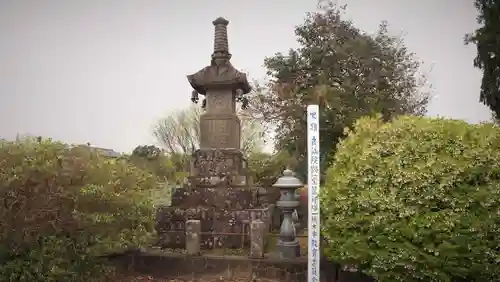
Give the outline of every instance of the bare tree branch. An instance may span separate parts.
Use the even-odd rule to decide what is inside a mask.
[[[204,111],[198,106],[194,105],[188,108],[174,112],[168,116],[159,120],[153,130],[153,134],[166,153],[170,154],[189,155],[195,150],[199,148],[200,134],[200,118]],[[260,151],[264,145],[263,134],[263,128],[260,121],[252,118],[246,114],[243,110],[239,110],[238,114],[241,124],[241,145],[242,151],[246,154],[255,151]]]

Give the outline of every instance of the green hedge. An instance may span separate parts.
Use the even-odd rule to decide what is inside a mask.
[[[333,163],[327,172],[326,183],[322,193],[323,234],[328,241],[326,256],[345,265],[356,266],[379,281],[389,282],[394,281],[500,281],[500,129],[492,124],[471,125],[461,121],[412,117],[401,117],[390,123],[383,123],[379,118],[364,118],[358,121],[348,136],[339,146]]]
[[[156,189],[158,184],[155,176],[131,165],[127,160],[106,158],[84,147],[68,148],[66,145],[48,140],[44,141],[27,139],[19,142],[0,142],[0,196],[2,203],[0,210],[0,281],[96,281],[108,279],[111,271],[100,257],[111,252],[143,246],[150,242],[154,228],[154,212],[150,196]]]

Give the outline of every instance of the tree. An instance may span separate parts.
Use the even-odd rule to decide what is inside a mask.
[[[418,75],[419,63],[405,46],[401,38],[390,36],[387,31],[387,23],[382,23],[377,33],[373,35],[366,34],[358,29],[350,22],[342,18],[343,7],[339,9],[328,2],[321,3],[319,11],[308,14],[304,23],[296,27],[295,31],[300,47],[289,51],[288,55],[280,53],[265,59],[265,66],[270,79],[269,83],[256,89],[257,94],[252,99],[249,105],[253,116],[265,122],[276,134],[276,150],[285,149],[291,152],[299,161],[298,173],[305,174],[306,144],[306,107],[310,104],[320,104],[320,119],[322,167],[326,167],[338,140],[343,137],[344,128],[351,125],[359,117],[380,112],[386,120],[401,114],[424,115],[429,99],[429,91],[421,88],[425,83],[425,77]]]
[[[149,159],[156,159],[163,154],[161,149],[153,145],[139,145],[133,150],[132,155],[135,156],[144,158]]]
[[[498,252],[500,212],[500,128],[492,124],[471,125],[461,121],[413,117],[400,117],[386,124],[381,118],[361,118],[348,135],[340,144],[321,191],[322,233],[328,243],[324,254],[340,264],[356,266],[379,281],[454,281],[500,281],[500,270]]]
[[[140,145],[135,148],[133,153],[126,158],[136,166],[152,173],[157,177],[159,181],[167,183],[170,185],[178,185],[182,184],[189,171],[189,163],[187,159],[180,155],[176,154],[165,155],[163,150],[153,145]]]
[[[199,148],[200,133],[199,128],[200,120],[203,110],[201,107],[194,105],[189,108],[177,111],[158,121],[153,131],[153,134],[164,149],[167,154],[174,154],[184,156],[188,156],[197,149]],[[262,136],[263,132],[258,121],[252,119],[244,115],[239,114],[241,123],[242,139],[241,147],[243,152],[247,155],[254,151],[259,151],[263,145]]]
[[[482,70],[483,74],[481,85],[480,97],[480,101],[489,107],[494,113],[496,117],[500,117],[500,1],[496,0],[476,0],[474,4],[479,13],[477,20],[481,26],[471,34],[467,35],[465,39],[466,43],[472,43],[476,44],[477,50],[477,54],[474,60],[474,66]]]
[[[294,160],[287,151],[280,151],[273,154],[262,152],[256,152],[249,155],[247,159],[248,163],[248,172],[252,179],[254,183],[260,186],[265,187],[270,187],[283,175],[283,171],[288,168],[296,165]]]
[[[186,109],[176,111],[161,119],[157,122],[153,130],[153,134],[159,143],[168,154],[189,154],[195,150],[198,147],[200,134],[199,129],[200,117],[202,113],[202,109],[196,106],[192,106]]]

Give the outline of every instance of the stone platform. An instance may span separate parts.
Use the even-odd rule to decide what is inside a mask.
[[[271,219],[274,213],[274,205],[259,201],[258,190],[253,191],[246,187],[227,187],[219,184],[218,187],[188,187],[176,189],[172,197],[171,206],[159,207],[157,215],[157,223],[156,230],[159,236],[158,246],[171,249],[183,249],[186,245],[185,225],[188,220],[200,220],[202,236],[201,241],[201,249],[226,248],[237,249],[248,248],[250,243],[249,230],[249,225],[252,220],[260,219],[267,224],[269,230],[271,226]]]
[[[234,210],[204,207],[200,207],[184,209],[173,207],[164,207],[159,209],[156,229],[159,236],[158,246],[162,248],[175,249],[184,249],[186,245],[186,222],[189,220],[200,220],[201,224],[201,250],[220,248],[239,249],[248,248],[250,244],[249,226],[251,221],[259,219],[266,223],[269,230],[271,223],[271,216],[274,210],[274,205],[266,208],[254,209],[232,209]]]
[[[273,279],[277,281],[300,282],[307,281],[307,258],[303,257],[291,260],[284,259],[268,255],[260,259],[252,259],[247,256],[223,256],[211,255],[189,256],[185,254],[168,252],[151,249],[140,253],[117,255],[113,255],[110,259],[113,263],[124,269],[132,270],[136,273],[162,279],[177,279],[174,281],[216,281],[208,279],[215,277],[217,281],[267,281],[263,279]],[[321,264],[321,282],[375,282],[375,280],[360,273],[342,270],[337,264],[322,259]]]

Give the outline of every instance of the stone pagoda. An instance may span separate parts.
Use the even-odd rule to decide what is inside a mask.
[[[193,89],[191,100],[196,103],[200,94],[205,96],[202,107],[206,110],[200,119],[200,148],[195,154],[195,164],[192,168],[192,176],[205,176],[207,182],[222,181],[230,182],[234,185],[239,176],[243,176],[244,162],[240,149],[241,137],[241,128],[240,121],[236,113],[236,102],[252,90],[245,75],[233,67],[230,61],[231,57],[228,46],[227,26],[229,22],[221,17],[212,22],[215,26],[214,47],[210,65],[191,75],[186,76]]]
[[[193,153],[190,174],[184,186],[176,189],[172,196],[171,206],[160,208],[157,220],[157,231],[160,236],[160,246],[167,248],[183,248],[185,244],[185,224],[187,220],[195,219],[201,221],[202,248],[213,248],[218,246],[239,247],[242,241],[247,241],[249,220],[258,218],[268,222],[270,209],[260,207],[257,190],[250,188],[246,170],[246,162],[240,149],[241,129],[240,121],[236,113],[237,101],[247,101],[243,96],[251,91],[246,75],[234,68],[230,61],[231,57],[228,46],[227,27],[229,23],[225,18],[217,18],[213,23],[215,28],[214,47],[210,65],[187,77],[193,89],[191,100],[196,104],[199,100],[199,95],[205,96],[202,106],[205,110],[200,119],[200,148]],[[240,233],[242,237],[221,235],[221,233]]]

